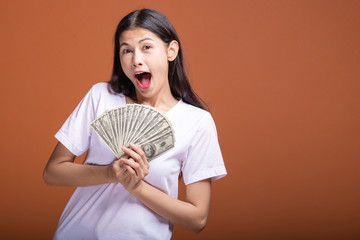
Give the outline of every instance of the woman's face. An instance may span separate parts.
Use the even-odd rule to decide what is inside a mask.
[[[172,51],[171,48],[172,42],[168,45],[162,41],[162,40],[149,30],[141,28],[136,28],[124,31],[121,35],[119,40],[120,42],[120,53],[119,51],[121,65],[124,73],[131,81],[134,84],[138,98],[144,98],[148,99],[160,96],[165,93],[166,94],[170,93],[170,89],[168,81],[168,71],[169,61],[173,60],[171,56]]]

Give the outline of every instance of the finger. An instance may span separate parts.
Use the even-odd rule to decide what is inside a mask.
[[[124,165],[125,166],[129,166],[135,169],[136,170],[138,168],[140,168],[140,164],[137,162],[133,160],[135,159],[129,158],[131,159],[127,159],[123,161]]]
[[[143,170],[142,174],[144,174],[144,177],[148,175],[150,166],[147,159],[146,155],[141,147],[141,145],[134,144],[130,144],[130,148],[131,146],[140,156],[142,160],[142,163],[140,160],[139,163],[140,165]]]
[[[145,169],[148,168],[144,160],[144,157],[146,160],[146,157],[144,153],[141,148],[137,147],[136,148],[134,144],[130,144],[130,147],[132,148],[125,148],[124,146],[122,150],[126,153],[137,162],[140,164],[141,168]]]
[[[125,153],[118,159],[122,158],[126,158],[126,159],[131,157],[127,154]]]
[[[125,167],[126,171],[132,175],[136,175],[136,172],[131,166],[127,165]]]
[[[119,162],[120,167],[122,167],[124,164],[124,162],[125,164],[127,160],[131,159],[128,155],[123,157],[122,157],[118,160]]]
[[[135,171],[136,175],[142,178],[146,175],[144,175],[144,170],[145,169],[141,168],[140,164],[132,159],[126,159],[128,160],[124,160],[124,162],[126,169],[130,169],[128,167],[132,168],[133,171]]]
[[[140,166],[136,161],[133,160],[135,159],[130,158],[128,159],[121,159],[121,162],[122,168],[126,168],[126,166],[134,167],[136,168]]]
[[[138,154],[133,150],[131,148],[127,147],[122,147],[122,151],[127,155],[130,157],[128,158],[132,158],[136,159]]]
[[[124,174],[126,173],[127,169],[125,168],[126,164],[125,165],[123,161],[119,159],[120,160],[117,160],[113,162],[111,168],[112,166],[112,171],[113,175],[117,180],[121,179]]]
[[[149,168],[149,164],[147,160],[146,155],[141,147],[141,145],[134,144],[130,144],[130,146],[133,150],[137,152],[141,158],[143,162],[143,163],[147,169]]]

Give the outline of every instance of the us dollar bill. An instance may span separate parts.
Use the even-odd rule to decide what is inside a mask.
[[[172,132],[169,132],[169,133],[154,139],[151,141],[141,144],[141,146],[148,160],[151,160],[160,154],[173,147],[174,147],[174,137]]]
[[[101,121],[97,119],[91,123],[91,126],[100,137],[106,144],[114,154],[116,157],[120,157],[117,150],[116,146],[114,146],[112,139],[106,129],[103,125]]]

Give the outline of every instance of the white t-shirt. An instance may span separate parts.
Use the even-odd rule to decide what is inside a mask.
[[[107,239],[171,239],[173,223],[155,213],[140,202],[134,197],[119,183],[111,183],[77,188],[73,194],[62,214],[53,239]],[[150,164],[149,173],[145,178],[147,182],[163,191],[172,197],[177,198],[178,192],[178,181],[179,173],[182,172],[185,185],[209,178],[213,181],[226,175],[226,171],[217,139],[216,127],[209,112],[185,103],[181,100],[165,114],[172,124],[175,132],[175,147],[151,160]],[[103,112],[126,104],[124,95],[112,93],[109,89],[109,83],[99,83],[94,85],[69,117],[55,136],[64,146],[74,154],[78,156],[88,151],[84,164],[91,164],[106,165],[115,160],[115,156],[90,126],[91,122]]]

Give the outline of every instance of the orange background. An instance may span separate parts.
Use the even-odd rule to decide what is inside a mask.
[[[228,172],[227,177],[214,183],[211,210],[206,229],[198,235],[193,235],[179,226],[175,227],[173,239],[360,239],[360,136],[360,1],[318,1],[314,0],[254,1],[223,0],[219,1],[122,1],[26,0],[6,1],[0,2],[0,22],[1,136],[1,206],[0,238],[5,239],[51,239],[61,213],[74,188],[46,186],[42,179],[42,171],[56,143],[53,136],[93,83],[108,81],[112,66],[113,37],[117,23],[127,12],[147,6],[156,9],[168,16],[177,30],[183,43],[186,64],[194,89],[208,104],[217,125],[219,139]]]

